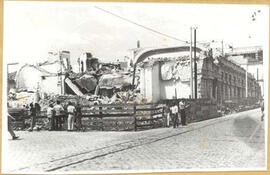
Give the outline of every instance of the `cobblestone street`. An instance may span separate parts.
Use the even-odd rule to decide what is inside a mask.
[[[67,132],[63,131],[59,132],[53,131],[28,132],[24,131],[17,132],[21,139],[16,141],[8,140],[8,148],[7,155],[4,160],[3,172],[12,173],[25,172],[66,172],[116,170],[138,170],[147,171],[152,170],[159,171],[181,169],[210,169],[214,168],[221,169],[227,168],[236,169],[264,169],[266,165],[265,162],[265,137],[264,122],[260,122],[261,111],[259,109],[243,112],[205,121],[191,124],[185,127],[180,126],[178,129],[168,128],[162,128],[144,131],[132,132],[103,132],[99,131],[85,132]]]

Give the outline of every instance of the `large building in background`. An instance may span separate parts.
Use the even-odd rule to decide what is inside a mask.
[[[246,74],[246,70],[236,63],[229,60],[227,56],[223,56],[213,57],[212,51],[200,49],[197,52],[197,70],[198,74],[197,79],[198,84],[197,93],[198,98],[215,100],[220,103],[226,102],[228,101],[236,103],[247,98],[259,99],[261,96],[261,90],[257,81],[253,75],[249,73]],[[157,102],[160,100],[179,98],[191,98],[190,81],[191,76],[190,63],[190,53],[188,47],[183,47],[183,51],[170,54],[151,55],[140,63],[140,88],[141,92],[145,98],[152,102]],[[246,76],[248,80],[246,83]]]
[[[261,92],[263,97],[264,95],[264,77],[263,54],[263,50],[261,46],[255,46],[251,47],[245,47],[233,48],[231,51],[231,52],[226,53],[226,55],[230,61],[234,62],[238,64],[253,76],[259,84],[261,88]]]

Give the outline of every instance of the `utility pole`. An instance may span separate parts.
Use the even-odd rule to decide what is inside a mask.
[[[134,63],[133,68],[133,76],[132,85],[135,85],[135,73],[137,65],[137,63]],[[140,47],[140,42],[138,39],[137,44],[137,49],[141,48]],[[134,52],[133,56],[134,54],[133,60],[134,62],[135,54],[135,50]],[[133,90],[135,90],[135,87],[132,87]]]
[[[195,99],[197,99],[197,65],[196,50],[196,28],[194,28],[194,82],[195,88],[194,86],[195,90],[194,88],[195,92]]]
[[[59,77],[60,85],[61,95],[64,95],[64,87],[63,89],[64,84],[62,76],[63,72],[62,68],[64,63],[63,62],[62,54],[60,50],[59,52],[59,56],[60,66],[60,73]]]
[[[140,48],[140,41],[138,39],[137,44],[137,48]]]
[[[246,99],[248,96],[248,60],[247,58],[246,69]]]
[[[223,40],[221,41],[222,47],[222,56],[224,56],[224,47]]]
[[[259,75],[258,77],[259,71],[257,67],[257,83],[259,80]]]
[[[190,75],[190,91],[191,97],[193,100],[193,67],[192,52],[192,26],[190,29],[190,72],[191,70]]]

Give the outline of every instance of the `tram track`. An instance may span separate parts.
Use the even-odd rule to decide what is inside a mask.
[[[36,169],[41,170],[45,172],[52,172],[60,170],[71,166],[78,165],[84,162],[93,160],[102,157],[120,152],[138,147],[149,144],[181,135],[186,133],[195,131],[215,124],[225,122],[234,119],[239,115],[234,116],[219,118],[212,119],[208,121],[203,121],[200,126],[196,123],[190,124],[188,127],[170,130],[170,133],[154,134],[132,140],[128,140],[128,141],[106,146],[100,148],[94,149],[63,157],[49,161],[37,164],[34,164],[30,166],[21,168],[14,171],[14,172],[21,171],[27,171],[32,169]],[[144,132],[143,130],[138,132]]]

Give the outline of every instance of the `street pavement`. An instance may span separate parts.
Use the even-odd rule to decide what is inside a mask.
[[[260,121],[261,112],[259,108],[252,110],[195,123],[189,124],[188,126],[176,128],[161,128],[143,131],[115,132],[96,131],[82,132],[50,131],[29,132],[25,131],[21,131],[17,132],[21,139],[19,140],[7,140],[8,148],[7,153],[3,160],[2,173],[9,173],[50,172],[87,172],[114,171],[127,171],[131,170],[146,171],[180,171],[203,170],[215,169],[216,170],[237,170],[266,169],[265,142],[265,122]]]

